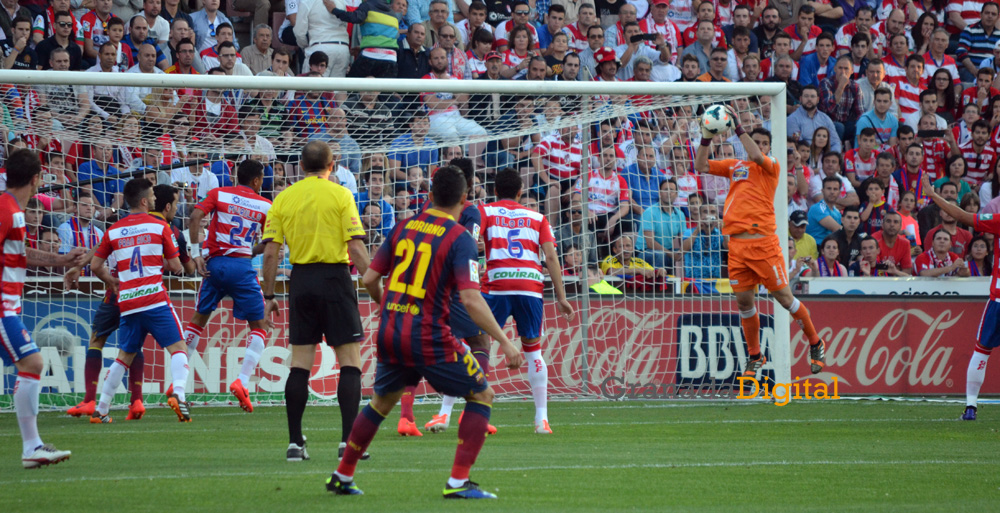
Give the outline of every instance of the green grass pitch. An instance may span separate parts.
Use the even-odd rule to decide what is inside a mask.
[[[500,496],[499,501],[444,501],[440,494],[449,472],[455,448],[456,423],[444,434],[402,439],[395,432],[398,410],[384,423],[370,450],[373,459],[359,464],[356,482],[366,494],[361,497],[337,497],[325,491],[324,480],[335,468],[340,429],[339,409],[332,407],[309,407],[304,421],[311,461],[286,463],[287,431],[283,407],[265,407],[246,415],[234,407],[193,409],[194,423],[181,425],[169,409],[150,409],[140,422],[124,422],[125,411],[113,410],[114,425],[100,425],[54,413],[42,413],[39,422],[43,439],[74,452],[70,461],[38,470],[23,470],[19,461],[20,439],[14,414],[0,414],[0,497],[5,512],[165,511],[273,512],[556,511],[764,511],[768,512],[995,511],[1000,507],[1000,465],[999,408],[986,404],[977,422],[958,422],[959,404],[897,402],[801,401],[782,407],[759,403],[634,402],[563,402],[550,404],[551,437],[533,434],[531,402],[498,403],[492,419],[500,434],[488,438],[471,478]],[[422,426],[436,410],[436,405],[417,405],[417,420]]]

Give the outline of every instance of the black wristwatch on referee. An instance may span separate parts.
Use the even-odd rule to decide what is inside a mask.
[[[271,294],[269,295],[263,295],[263,298],[266,300],[272,300],[276,298],[275,294]]]

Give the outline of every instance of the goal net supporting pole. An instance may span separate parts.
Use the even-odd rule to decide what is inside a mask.
[[[777,233],[785,262],[788,262],[788,196],[785,175],[788,171],[787,152],[787,125],[785,88],[783,83],[781,91],[771,95],[772,107],[771,114],[772,154],[779,164],[781,175],[775,193],[775,202]],[[790,315],[776,300],[772,299],[774,318],[775,345],[771,348],[772,356],[775,360],[774,372],[776,383],[791,383],[790,346],[791,342]]]

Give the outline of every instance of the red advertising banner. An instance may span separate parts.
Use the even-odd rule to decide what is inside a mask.
[[[579,317],[570,323],[557,315],[552,304],[547,303],[543,351],[548,367],[550,393],[573,396],[642,397],[728,396],[747,353],[736,312],[700,312],[707,302],[689,299],[653,299],[649,300],[593,298],[585,329]],[[792,377],[830,382],[837,377],[840,395],[963,395],[966,373],[985,299],[897,298],[890,300],[840,296],[806,298],[815,325],[827,343],[827,369],[816,377],[809,373],[807,343],[798,325],[792,324]],[[238,376],[248,328],[224,306],[214,315],[191,362],[195,393],[226,394],[228,383]],[[250,391],[281,395],[288,372],[287,316],[283,314],[270,336]],[[82,393],[85,345],[68,349],[42,348],[47,365],[42,385],[47,393]],[[27,318],[31,332],[59,323],[86,340],[93,302],[81,301],[70,307],[39,309]],[[320,345],[309,386],[318,398],[334,398],[340,372],[333,349]],[[510,372],[502,367],[502,356],[494,346],[489,380],[501,393],[529,396],[525,368]],[[371,394],[376,359],[372,339],[378,325],[377,312],[371,302],[361,302],[362,320],[369,338],[362,344],[364,394]],[[146,346],[146,393],[162,392],[167,371],[163,353],[148,339]],[[770,314],[762,318],[762,347],[767,355],[775,342]],[[983,393],[1000,393],[999,371],[993,369],[983,385]],[[189,319],[194,307],[193,298],[173,301],[182,319]],[[771,302],[759,302],[763,314],[771,313]],[[113,359],[113,339],[104,354]],[[774,377],[769,362],[764,371]]]
[[[827,343],[827,368],[819,377],[825,381],[837,376],[841,394],[882,395],[964,395],[967,366],[973,350],[980,321],[985,308],[986,299],[909,299],[821,298],[812,297],[807,302],[814,323],[820,335]],[[798,325],[792,324],[792,378],[809,376],[808,349],[804,335]],[[997,366],[991,366],[982,389],[983,394],[1000,393]]]

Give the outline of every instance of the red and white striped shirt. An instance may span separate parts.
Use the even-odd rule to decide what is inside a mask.
[[[774,77],[774,68],[772,65],[772,58],[760,60],[760,72],[759,79],[762,81],[766,79]],[[799,64],[793,61],[793,67],[791,77],[790,77],[792,81],[797,81],[799,73]],[[825,66],[824,68],[823,67],[825,73]]]
[[[209,252],[209,257],[224,256],[251,257],[253,247],[260,235],[266,222],[266,216],[273,203],[259,195],[247,186],[239,185],[212,189],[204,200],[194,206],[211,218],[205,245]]]
[[[513,49],[509,49],[502,53],[504,65],[510,68],[515,68],[524,60],[530,58],[528,53],[521,55],[517,54]],[[519,79],[527,74],[527,67],[517,72],[511,79]]]
[[[101,20],[96,11],[92,10],[84,15],[80,18],[81,31],[83,39],[91,39],[95,48],[110,40],[106,33],[107,28],[107,24],[111,19],[116,17],[113,13],[109,13],[107,20]]]
[[[588,179],[589,210],[598,213],[610,213],[617,209],[622,203],[630,200],[627,182],[618,172],[612,172],[610,176],[605,177],[598,169],[591,169]],[[582,194],[582,179],[578,179],[574,190]]]
[[[897,61],[892,55],[888,55],[883,60],[885,72],[885,77],[882,82],[894,85],[896,85],[902,82],[906,82],[905,57],[903,58],[904,62]]]
[[[905,78],[896,85],[896,95],[901,117],[920,110],[919,94],[927,88],[927,80],[922,77],[916,87],[912,85]]]
[[[482,285],[482,292],[497,295],[524,295],[541,298],[543,289],[543,278],[540,257],[542,244],[556,242],[553,233],[546,217],[511,200],[502,200],[497,202],[480,206],[487,263],[487,273]]]
[[[219,57],[214,47],[210,47],[200,51],[200,57],[207,71],[214,68],[220,66],[220,62]],[[236,60],[237,64],[243,64],[242,57],[238,52]]]
[[[976,23],[980,21],[982,7],[985,2],[982,0],[950,0],[944,10],[947,17],[953,12],[959,12],[961,17],[965,22],[967,26]],[[945,26],[951,34],[957,34],[962,31],[949,22]]]
[[[986,176],[994,171],[997,163],[997,152],[993,144],[988,142],[981,151],[977,151],[973,146],[973,141],[971,140],[966,143],[959,145],[959,149],[966,160],[968,165],[968,172],[964,178],[970,185],[975,186],[982,184]]]
[[[810,29],[809,35],[804,43],[798,32],[798,27],[796,24],[792,24],[784,29],[784,32],[790,36],[792,40],[791,49],[793,54],[797,51],[800,45],[805,44],[805,48],[801,55],[805,56],[816,52],[816,44],[818,36],[822,33],[822,29],[819,26],[813,25]]]
[[[682,31],[682,42],[685,48],[686,47],[697,43],[697,23]],[[717,24],[715,27],[715,37],[713,41],[713,47],[720,47],[724,49],[728,49],[728,47],[724,33]]]
[[[888,177],[889,185],[884,194],[886,204],[893,209],[897,209],[900,195],[899,190],[899,185],[893,176],[891,175]]]
[[[927,138],[923,139],[924,159],[923,169],[929,173],[933,181],[946,175],[945,163],[949,150],[949,145],[941,138]]]
[[[959,105],[965,106],[971,103],[981,106],[981,114],[985,115],[985,112],[990,103],[991,99],[999,95],[1000,95],[1000,90],[990,86],[986,104],[979,101],[978,87],[974,85],[963,91]]]
[[[25,241],[26,233],[26,225],[24,213],[17,201],[10,193],[0,195],[0,238],[3,242],[2,259],[0,263],[0,294],[3,304],[3,317],[12,316],[21,313],[21,301],[27,266]]]
[[[513,47],[513,43],[507,40],[510,33],[514,28],[515,24],[513,20],[508,20],[497,27],[494,33],[494,47],[499,47],[504,46]],[[529,23],[524,25],[528,30],[534,43],[533,48],[538,49],[539,47],[537,31],[533,25]]]
[[[570,33],[569,36],[569,48],[577,53],[581,52],[589,47],[587,36],[579,29],[579,21],[566,25],[566,27]]]
[[[106,260],[113,256],[120,281],[118,299],[121,316],[137,313],[168,304],[169,300],[162,279],[164,258],[171,259],[180,256],[176,239],[170,227],[164,221],[145,213],[138,213],[129,215],[113,224],[107,231],[95,255]]]
[[[575,178],[579,176],[582,158],[582,145],[577,139],[567,145],[559,134],[552,134],[544,138],[532,149],[532,153],[540,155],[542,159],[542,166],[552,178],[559,179]]]
[[[837,31],[835,38],[836,42],[836,53],[838,54],[850,51],[851,41],[854,35],[858,34],[858,28],[856,23],[850,23],[843,26]],[[881,34],[872,27],[869,31],[869,35],[873,41],[872,45]]]
[[[675,175],[678,188],[678,194],[674,204],[675,206],[686,207],[688,204],[688,198],[693,195],[703,191],[703,187],[701,177],[689,171],[687,171],[682,174]]]
[[[466,56],[467,68],[470,74],[469,79],[475,78],[471,74],[475,74],[479,77],[487,72],[486,62],[483,60],[478,58],[472,50],[466,50]]]
[[[959,71],[955,59],[949,55],[944,55],[942,60],[939,62],[934,59],[929,51],[922,56],[925,62],[923,78],[929,81],[937,70],[942,68],[949,71],[956,86],[960,85]]]
[[[671,62],[675,63],[678,56],[678,52],[682,49],[683,35],[679,27],[670,19],[666,19],[664,23],[660,24],[656,23],[650,15],[639,21],[639,26],[643,34],[659,34],[664,36],[665,42],[669,44],[671,48]],[[655,42],[647,42],[648,46],[655,47]]]
[[[877,156],[875,151],[872,151],[868,159],[863,159],[857,149],[851,149],[845,155],[845,173],[855,172],[857,181],[861,181],[874,175],[877,165]]]

